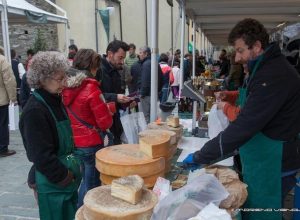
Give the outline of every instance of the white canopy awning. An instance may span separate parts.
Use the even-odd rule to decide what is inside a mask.
[[[68,19],[67,19],[66,15],[60,16],[62,15],[57,15],[38,8],[24,0],[6,0],[7,2],[8,23],[11,24],[15,24],[30,23],[27,18],[25,12],[26,11],[28,11],[45,15],[47,18],[48,23],[67,23]],[[3,10],[3,4],[4,0],[1,0],[0,3],[1,10]]]
[[[6,58],[10,61],[10,46],[9,37],[8,24],[19,24],[30,23],[34,20],[36,21],[32,23],[38,23],[42,20],[42,24],[49,23],[65,23],[66,48],[68,40],[67,28],[68,20],[65,11],[56,5],[52,2],[48,0],[43,0],[63,13],[63,15],[54,14],[38,8],[24,0],[0,0],[1,23],[2,27],[3,43]],[[42,17],[41,20],[38,19]]]
[[[245,18],[253,18],[259,20],[270,32],[276,30],[277,26],[284,23],[285,25],[293,23],[300,22],[300,0],[247,0],[211,0],[207,1],[197,0],[183,0],[185,3],[186,15],[190,18],[198,25],[213,45],[227,45],[227,38],[230,31],[237,22]],[[176,0],[181,4],[182,0]]]

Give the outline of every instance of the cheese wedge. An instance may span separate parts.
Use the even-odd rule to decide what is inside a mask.
[[[141,199],[142,193],[142,189],[144,185],[144,181],[143,180],[140,176],[136,175],[133,175],[129,176],[123,177],[113,180],[111,186],[111,195],[115,197],[123,200],[128,202],[132,204],[137,204]]]
[[[118,145],[112,146],[99,150],[96,154],[96,167],[99,172],[107,175],[121,177],[121,176],[138,175],[142,177],[150,176],[159,173],[165,169],[165,159],[162,157],[154,159],[151,158],[144,153],[140,151],[138,144],[126,144],[122,145]]]
[[[150,176],[144,177],[143,176],[144,184],[147,188],[151,188],[154,187],[155,184],[158,177],[164,177],[165,170],[163,170],[158,173]],[[111,184],[114,179],[120,178],[121,177],[112,176],[101,173],[100,174],[100,179],[102,184],[107,185]]]
[[[183,132],[183,126],[181,125],[178,126],[180,127],[174,128],[170,126],[168,126],[166,122],[162,122],[158,124],[156,122],[152,122],[147,125],[148,130],[149,129],[162,130],[168,130],[172,131],[176,133],[176,136],[177,142],[181,139]]]
[[[179,118],[180,117],[176,116],[170,115],[172,116],[168,116],[166,120],[168,126],[174,127],[175,128],[179,127],[180,123],[179,125]]]
[[[111,196],[111,188],[108,184],[108,186],[102,186],[94,188],[91,190],[89,190],[84,198],[84,206],[83,215],[86,220],[146,220],[150,220],[154,207],[158,201],[157,197],[152,191],[145,189],[142,190],[142,198],[140,202],[135,205],[132,204]]]
[[[152,135],[157,136],[163,133],[169,134],[170,136],[170,145],[177,145],[176,133],[174,131],[166,130],[160,130],[149,129],[145,130],[139,133],[139,138],[149,135]]]
[[[139,141],[140,146],[140,150],[152,158],[167,157],[169,153],[170,139],[170,135],[166,133],[161,132],[159,135],[155,134],[148,133],[148,134],[144,136],[140,136]]]

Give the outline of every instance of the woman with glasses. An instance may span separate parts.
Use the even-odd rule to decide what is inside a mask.
[[[39,208],[40,220],[69,220],[74,219],[77,206],[78,195],[77,191],[81,181],[80,164],[79,160],[74,154],[74,147],[73,136],[70,122],[67,114],[62,102],[61,93],[64,88],[66,80],[66,72],[69,68],[68,61],[61,52],[40,52],[33,57],[30,69],[27,74],[27,80],[30,87],[35,89],[32,95],[29,99],[23,111],[20,121],[20,129],[23,141],[29,161],[33,162],[33,167],[30,171],[28,185],[36,191]]]

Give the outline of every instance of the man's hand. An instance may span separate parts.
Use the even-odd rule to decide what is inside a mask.
[[[137,103],[138,102],[135,101],[131,102],[129,108],[130,106],[130,109],[135,107],[136,105],[137,107]]]
[[[217,106],[217,107],[218,110],[222,110],[223,112],[224,106],[228,103],[226,102],[220,101],[222,102],[216,102]]]
[[[122,94],[117,94],[117,102],[120,103],[126,103],[132,100],[131,99],[131,98],[126,96]]]

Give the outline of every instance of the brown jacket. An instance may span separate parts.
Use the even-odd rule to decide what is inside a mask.
[[[11,66],[3,55],[0,55],[0,106],[3,106],[9,104],[10,101],[15,102],[17,101],[16,92],[16,80],[12,70]]]

